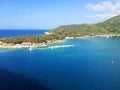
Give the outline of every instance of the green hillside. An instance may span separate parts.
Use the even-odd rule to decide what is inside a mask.
[[[63,40],[66,36],[73,37],[82,37],[87,35],[88,36],[100,35],[109,34],[119,34],[120,36],[120,15],[115,17],[114,17],[107,20],[101,23],[93,24],[87,24],[75,25],[71,25],[61,26],[59,27],[49,31],[50,32],[55,33],[53,34],[41,36],[22,36],[18,37],[6,38],[5,40],[5,38],[1,41],[4,43],[9,43],[7,44],[11,43],[18,44],[24,42],[40,43],[44,43],[42,42],[46,43],[48,40],[52,42],[52,41],[59,40]]]
[[[61,26],[49,31],[49,32],[53,32],[53,33],[62,35],[67,36],[76,36],[74,37],[81,36],[90,35],[90,36],[94,35],[109,34],[120,34],[120,15],[113,17],[101,23],[93,24],[85,24],[75,25],[71,25]]]

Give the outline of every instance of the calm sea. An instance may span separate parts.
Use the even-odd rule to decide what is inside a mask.
[[[19,36],[32,35],[44,35],[44,32],[48,31],[46,30],[0,30],[0,38],[9,37]]]
[[[64,45],[75,45],[72,47],[61,47],[52,49],[50,48],[46,48],[38,49],[31,51],[27,49],[0,49],[0,90],[120,90],[120,37],[104,38],[106,37],[97,37],[95,38],[90,38],[75,40],[66,40],[61,44]]]

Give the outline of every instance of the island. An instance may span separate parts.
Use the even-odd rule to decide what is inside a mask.
[[[120,36],[120,15],[113,17],[103,22],[95,24],[91,24],[69,25],[61,26],[51,30],[50,29],[47,33],[46,31],[44,36],[31,36],[33,35],[25,36],[19,36],[8,38],[0,38],[0,48],[23,48],[36,47],[38,48],[47,47],[49,44],[54,43],[62,42],[64,39],[77,39],[89,37],[105,37]]]

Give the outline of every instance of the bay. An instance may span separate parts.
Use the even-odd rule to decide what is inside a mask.
[[[73,47],[55,48],[54,49],[48,48],[37,49],[32,51],[30,51],[27,49],[18,49],[10,50],[3,52],[1,52],[5,50],[1,49],[0,48],[1,53],[0,54],[0,66],[1,70],[0,71],[6,71],[21,77],[24,78],[22,82],[27,80],[28,81],[30,80],[31,82],[36,81],[35,86],[38,85],[42,87],[40,90],[120,90],[120,47],[119,49],[120,43],[120,37],[104,38],[106,37],[97,37],[93,38],[89,38],[81,39],[75,40],[77,39],[69,40],[64,40],[64,42],[60,45],[74,45]],[[5,81],[3,77],[7,77],[5,76],[1,76],[0,79],[4,81]],[[18,83],[18,81],[13,82],[16,83],[20,84],[22,83]],[[9,85],[7,85],[8,81],[6,84],[9,88]],[[29,83],[24,85],[28,85],[29,87]],[[32,89],[34,90],[38,90],[40,89]],[[29,89],[24,89],[24,90],[28,90]],[[20,89],[15,89],[18,90]]]

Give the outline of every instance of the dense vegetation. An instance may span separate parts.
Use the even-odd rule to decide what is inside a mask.
[[[42,42],[47,43],[48,39],[49,41],[60,40],[64,39],[65,38],[59,35],[54,35],[56,34],[52,35],[40,36],[21,36],[17,37],[7,38],[1,41],[4,43],[11,44],[11,43],[15,44],[19,44],[23,42],[27,42],[38,43],[44,43]]]
[[[59,27],[49,31],[50,32],[55,33],[51,35],[39,36],[23,36],[19,37],[7,38],[1,41],[4,43],[11,43],[18,44],[24,42],[40,43],[47,42],[47,40],[53,41],[54,40],[61,40],[65,38],[67,36],[74,37],[78,37],[87,35],[91,36],[95,35],[108,34],[120,34],[120,15],[115,17],[114,17],[102,23],[92,24],[87,24],[75,25],[71,25],[61,26]]]
[[[118,16],[111,18],[108,20],[104,22],[95,24],[87,24],[75,25],[71,25],[61,26],[50,31],[50,32],[54,32],[53,33],[62,35],[67,36],[71,36],[75,37],[88,35],[90,36],[94,35],[109,34],[120,34],[120,15]]]

